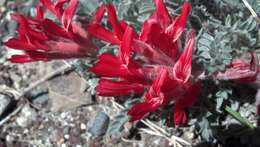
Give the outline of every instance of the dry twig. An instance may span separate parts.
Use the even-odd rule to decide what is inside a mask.
[[[40,79],[36,81],[23,90],[20,94],[18,98],[20,98],[33,89],[39,85],[55,76],[63,73],[73,69],[72,66],[70,66],[66,64],[64,65],[60,68],[59,69],[52,72],[46,75]]]

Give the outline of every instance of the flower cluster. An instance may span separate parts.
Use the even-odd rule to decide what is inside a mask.
[[[198,96],[202,88],[201,82],[191,77],[192,63],[192,56],[195,43],[195,35],[193,30],[190,30],[184,49],[181,49],[180,40],[185,28],[187,18],[191,10],[191,6],[187,1],[183,4],[180,15],[174,18],[170,16],[163,0],[154,0],[156,8],[155,12],[144,22],[140,33],[136,33],[133,28],[123,21],[118,20],[115,9],[111,3],[105,5],[108,12],[108,20],[111,24],[113,31],[103,27],[101,24],[94,24],[87,29],[92,35],[105,41],[115,44],[119,44],[118,54],[114,55],[107,53],[100,55],[96,64],[92,67],[91,71],[101,76],[101,78],[96,89],[99,95],[106,96],[117,96],[133,94],[140,94],[145,93],[142,102],[136,104],[130,109],[128,113],[131,117],[131,121],[139,120],[149,112],[153,112],[159,108],[170,104],[175,103],[174,116],[175,125],[186,122],[186,116],[185,109],[193,104]]]
[[[73,16],[76,10],[78,4],[78,0],[59,0],[54,3],[50,0],[42,0],[36,7],[36,16],[34,17],[25,16],[20,14],[15,13],[11,15],[13,19],[19,22],[19,27],[16,29],[19,34],[18,38],[13,38],[4,43],[8,47],[25,51],[25,54],[21,55],[14,55],[9,59],[13,62],[29,62],[42,60],[43,61],[48,61],[54,59],[79,58],[88,56],[94,53],[97,48],[91,41],[91,37],[84,27],[79,24],[73,20]],[[44,10],[43,6],[45,6],[51,13],[57,17],[61,24],[61,26],[49,19],[44,17]],[[98,21],[98,18],[93,18],[93,22]],[[65,4],[67,7],[64,9]]]
[[[186,25],[187,20],[192,8],[189,2],[185,1],[182,6],[180,14],[175,17],[170,15],[164,3],[164,0],[153,0],[156,7],[155,11],[143,24],[140,32],[133,29],[126,21],[118,19],[116,9],[112,3],[104,4],[98,7],[91,20],[86,24],[80,24],[73,19],[74,14],[78,4],[78,0],[58,0],[54,3],[50,0],[41,0],[36,8],[37,12],[35,17],[30,17],[18,14],[12,14],[12,18],[19,22],[20,26],[16,29],[20,36],[9,40],[4,44],[8,47],[25,51],[24,55],[14,55],[9,59],[13,62],[47,61],[55,59],[78,58],[90,56],[96,53],[97,47],[92,41],[93,37],[118,46],[118,51],[116,55],[109,53],[104,53],[98,56],[97,62],[90,70],[101,77],[96,89],[99,95],[104,96],[119,96],[135,94],[143,95],[143,100],[132,107],[128,113],[131,117],[130,121],[135,121],[140,119],[150,112],[154,112],[160,108],[169,105],[174,104],[173,116],[175,125],[184,124],[187,118],[185,110],[195,102],[202,89],[202,83],[199,77],[192,75],[192,56],[195,49],[195,31],[190,29],[185,43],[182,43],[183,37],[183,32],[187,30]],[[224,71],[217,71],[210,76],[214,79],[226,79],[241,82],[254,82],[257,78],[259,69],[258,64],[258,59],[255,53],[250,52],[251,59],[250,63],[241,58],[233,59],[230,64]],[[44,16],[44,11],[46,8],[59,19],[60,25]],[[102,25],[102,20],[105,15],[106,12],[111,28],[106,27]]]
[[[245,57],[236,58],[232,59],[231,63],[226,68],[224,71],[219,71],[213,74],[213,77],[220,80],[232,80],[243,83],[255,82],[257,80],[257,76],[259,71],[259,61],[257,56],[255,52],[251,52],[249,53],[245,53],[243,54]],[[246,57],[250,56],[251,56],[251,60],[249,61],[246,60]]]

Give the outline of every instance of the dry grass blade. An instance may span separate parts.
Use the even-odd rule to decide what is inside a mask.
[[[15,116],[19,111],[20,113],[20,111],[23,107],[25,105],[22,104],[18,106],[12,113],[7,116],[2,120],[0,122],[0,126],[1,126],[5,123],[13,117],[11,116]]]
[[[164,135],[159,132],[153,130],[141,128],[139,130],[143,132],[151,135],[163,137],[167,139],[170,143],[172,145],[175,147],[179,146],[182,147],[182,145],[180,143],[176,142],[176,141],[173,137],[172,139],[164,136]]]
[[[121,137],[121,140],[127,143],[139,143],[141,141],[134,140],[130,140],[123,137]]]
[[[152,130],[143,128],[138,129],[142,132],[153,135],[163,137],[165,137],[159,133],[156,132]]]
[[[143,120],[148,123],[150,123],[148,124],[152,126],[164,134],[167,134],[165,135],[169,136],[169,133],[165,131],[165,130],[154,123],[147,119]]]
[[[256,20],[260,25],[260,19],[257,15],[257,14],[248,2],[247,0],[242,0],[245,6],[247,7],[251,14]]]
[[[21,93],[16,90],[12,88],[8,87],[4,85],[2,86],[0,86],[0,92],[3,93],[8,93],[13,94],[13,95],[16,99],[20,94]]]

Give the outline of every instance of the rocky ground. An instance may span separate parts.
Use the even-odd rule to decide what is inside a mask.
[[[40,84],[20,98],[16,97],[28,86],[38,82],[49,74],[59,70],[59,65],[64,66],[62,61],[47,63],[13,64],[6,61],[0,65],[2,70],[1,77],[1,89],[0,98],[1,102],[0,109],[1,119],[0,130],[0,146],[18,147],[23,146],[59,146],[64,147],[75,146],[77,147],[92,146],[157,146],[163,144],[166,146],[171,146],[171,144],[166,138],[156,135],[151,135],[153,131],[147,133],[138,131],[134,125],[128,123],[124,126],[124,131],[120,134],[105,135],[110,124],[113,123],[113,117],[121,112],[120,108],[115,104],[113,98],[96,97],[95,94],[91,94],[93,88],[87,83],[91,83],[93,80],[86,81],[72,70],[58,75],[51,79]],[[193,131],[187,128],[187,133],[178,135],[183,136],[191,142],[194,137]]]

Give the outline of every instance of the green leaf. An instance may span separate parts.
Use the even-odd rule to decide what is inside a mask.
[[[127,123],[129,119],[129,116],[127,114],[128,110],[126,109],[124,110],[123,110],[111,120],[111,122],[107,132],[107,135],[119,134],[123,131],[125,123]]]
[[[208,120],[206,117],[202,117],[196,124],[196,126],[199,131],[199,134],[200,132],[202,138],[207,141],[212,141],[213,137],[213,133]]]
[[[85,13],[90,14],[95,11],[99,4],[100,3],[96,0],[80,0],[80,2],[81,6],[85,9],[82,9]]]
[[[208,33],[204,30],[201,30],[198,36],[197,37],[197,50],[195,59],[197,59],[197,62],[202,63],[207,71],[210,73],[212,73],[218,70],[222,70],[226,67],[225,66],[229,64],[232,58],[231,54],[232,50],[232,49],[228,43],[230,42],[225,38],[226,33],[216,31],[214,36]]]
[[[129,121],[129,117],[127,113],[130,108],[137,102],[140,100],[138,99],[130,99],[126,100],[124,104],[125,108],[122,110],[116,115],[115,115],[111,121],[110,125],[108,129],[107,135],[119,134],[120,135],[124,128],[124,125]]]
[[[253,129],[256,127],[254,125],[250,123],[247,119],[241,116],[240,113],[239,113],[235,111],[231,108],[227,106],[226,106],[225,110],[233,117],[237,120],[243,125],[251,129]]]

